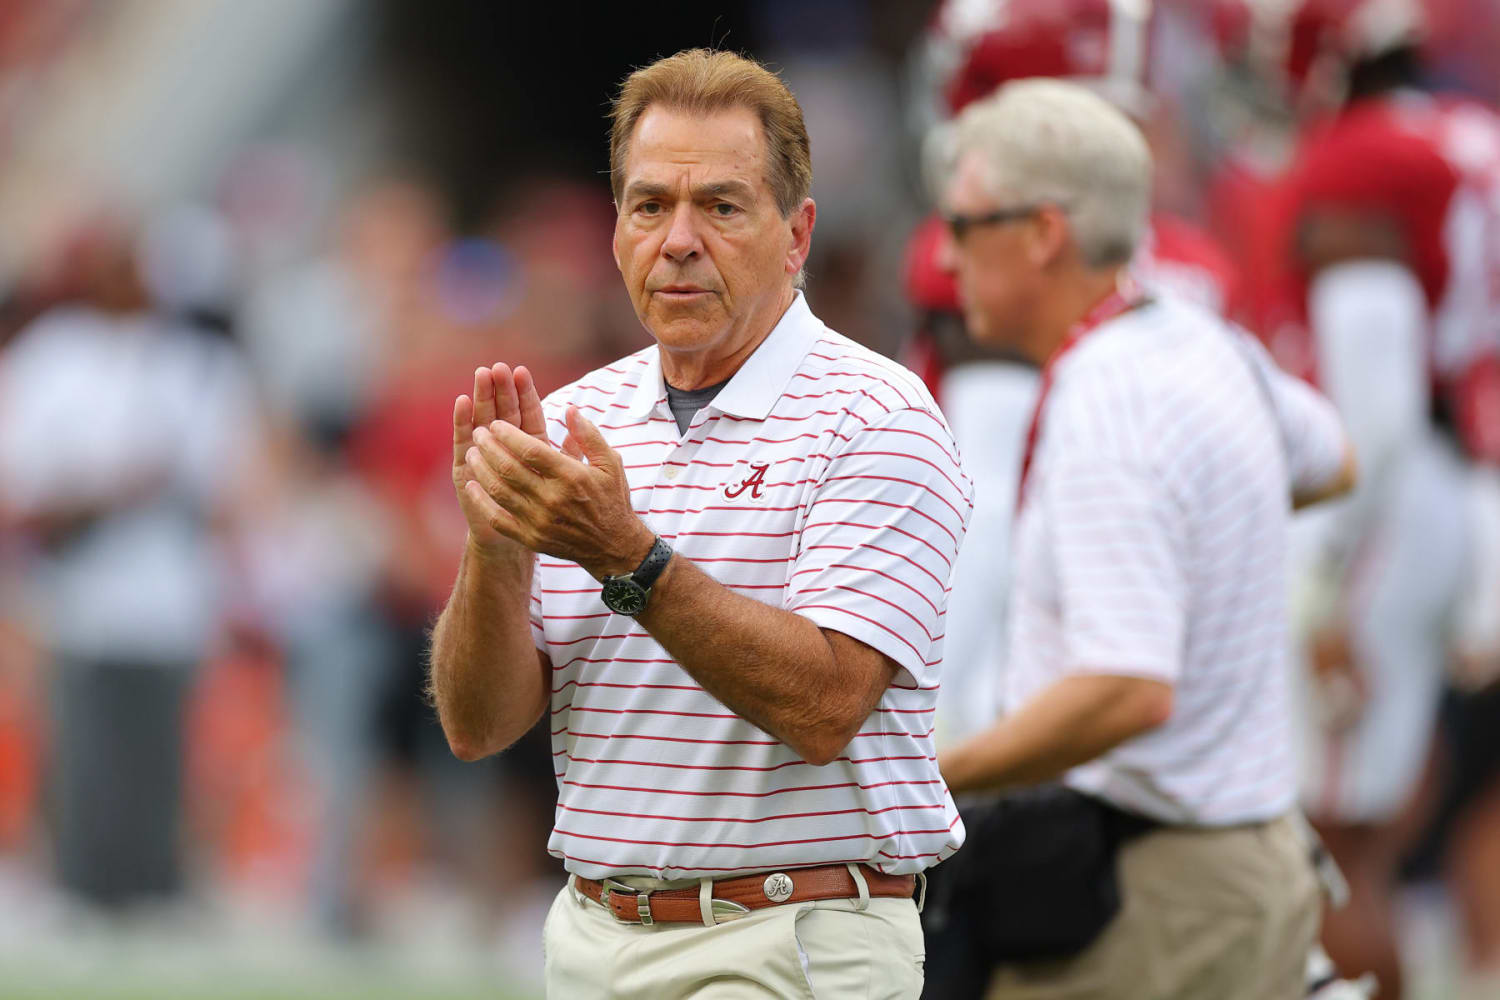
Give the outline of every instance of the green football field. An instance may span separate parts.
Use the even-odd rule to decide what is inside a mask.
[[[74,968],[40,967],[24,960],[0,962],[0,998],[7,1000],[148,1000],[330,1000],[540,1000],[540,994],[509,989],[499,975],[492,982],[477,974],[393,972],[389,970],[327,967],[303,971],[250,969],[230,965],[218,970],[195,963],[184,969],[128,967],[114,972],[87,961]]]
[[[441,884],[385,896],[357,939],[335,939],[315,931],[306,914],[280,897],[205,893],[172,905],[112,915],[74,904],[50,889],[33,871],[0,866],[0,1000],[389,1000],[541,1000],[541,930],[554,888],[545,884],[501,919]]]
[[[302,940],[288,934],[224,937],[134,930],[124,933],[79,933],[72,929],[58,933],[20,933],[0,942],[0,1000],[325,1000],[542,1000],[536,970],[510,967],[494,948],[419,940],[339,947]]]
[[[482,1000],[530,1000],[514,994],[498,992],[493,988],[455,986],[451,989],[416,986],[405,987],[345,984],[298,984],[275,979],[253,980],[231,983],[116,983],[79,981],[46,983],[11,982],[6,972],[0,971],[0,996],[10,1000],[147,1000],[290,1000]]]

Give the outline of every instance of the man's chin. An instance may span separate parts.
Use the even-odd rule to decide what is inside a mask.
[[[668,347],[689,350],[717,341],[726,321],[722,314],[715,311],[701,310],[687,311],[675,309],[662,310],[652,310],[648,317],[648,328],[658,342]]]
[[[970,341],[980,345],[990,345],[993,338],[994,326],[981,315],[970,312],[963,315],[963,327],[966,335]]]
[[[1015,331],[1002,322],[976,311],[965,312],[963,319],[965,332],[970,341],[979,346],[1002,350],[1015,348]]]

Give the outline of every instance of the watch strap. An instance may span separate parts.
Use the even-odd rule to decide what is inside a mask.
[[[635,583],[648,592],[659,577],[674,554],[674,549],[659,536],[655,536],[652,548],[631,576]]]

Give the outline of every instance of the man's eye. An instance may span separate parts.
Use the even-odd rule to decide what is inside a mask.
[[[645,215],[656,215],[660,214],[661,206],[659,202],[651,201],[641,203],[637,208],[637,211]]]
[[[724,202],[720,202],[713,205],[711,211],[715,214],[721,217],[729,217],[735,215],[738,211],[737,207],[731,204]]]

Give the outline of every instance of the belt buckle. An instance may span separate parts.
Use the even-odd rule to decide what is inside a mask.
[[[600,903],[613,914],[613,909],[610,902],[611,896],[615,893],[621,893],[636,896],[637,918],[643,926],[652,926],[655,922],[650,907],[649,893],[642,892],[630,886],[612,879],[607,878],[601,881],[602,888],[600,899]]]

